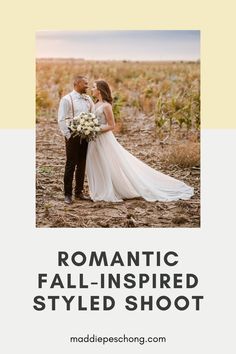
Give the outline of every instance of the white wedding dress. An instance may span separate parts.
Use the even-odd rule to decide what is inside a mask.
[[[93,201],[98,201],[119,202],[125,199],[129,199],[137,197],[141,197],[148,201],[173,201],[181,199],[185,200],[190,198],[193,194],[193,188],[180,181],[155,170],[134,156],[120,145],[111,131],[108,131],[98,136],[95,141],[89,141],[86,164],[86,170],[90,193],[90,196]],[[103,104],[96,109],[95,113],[101,125],[107,124],[105,115],[103,111]]]

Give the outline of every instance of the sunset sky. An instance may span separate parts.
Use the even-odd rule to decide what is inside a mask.
[[[93,60],[196,60],[200,59],[200,31],[194,30],[171,30],[167,31],[153,30],[143,30],[131,31],[122,30],[118,31],[38,31],[36,34],[36,58],[79,58]]]

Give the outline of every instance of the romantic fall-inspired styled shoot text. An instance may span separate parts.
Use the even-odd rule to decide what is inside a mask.
[[[82,311],[110,311],[117,308],[132,311],[138,310],[145,311],[165,311],[170,309],[180,311],[200,311],[204,296],[189,291],[195,291],[199,283],[198,275],[190,272],[181,272],[178,253],[174,251],[127,251],[123,253],[116,251],[112,253],[105,251],[94,251],[88,252],[78,251],[71,253],[64,251],[58,251],[57,258],[57,266],[62,272],[53,274],[44,272],[37,274],[37,286],[39,293],[34,298],[33,308],[37,311],[49,310]],[[68,268],[74,270],[68,272]]]

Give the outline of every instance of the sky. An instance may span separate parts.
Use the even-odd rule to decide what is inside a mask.
[[[36,31],[36,58],[77,58],[91,60],[200,60],[200,31],[196,30],[142,30],[132,31],[121,30],[117,31]]]

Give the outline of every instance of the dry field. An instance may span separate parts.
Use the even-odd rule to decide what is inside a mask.
[[[195,227],[200,227],[200,94],[199,81],[200,63],[194,63],[122,62],[100,62],[99,61],[69,60],[37,60],[36,113],[37,117],[36,132],[36,219],[37,227]],[[165,202],[147,202],[142,199],[127,200],[121,203],[78,201],[69,206],[64,204],[63,187],[63,179],[65,160],[65,153],[64,140],[58,129],[57,122],[57,109],[60,98],[72,89],[73,76],[77,74],[86,74],[92,83],[94,79],[105,78],[112,86],[114,101],[114,111],[117,124],[114,134],[119,142],[129,151],[152,167],[183,181],[195,188],[195,194],[189,201]],[[87,181],[84,188],[87,190]]]

